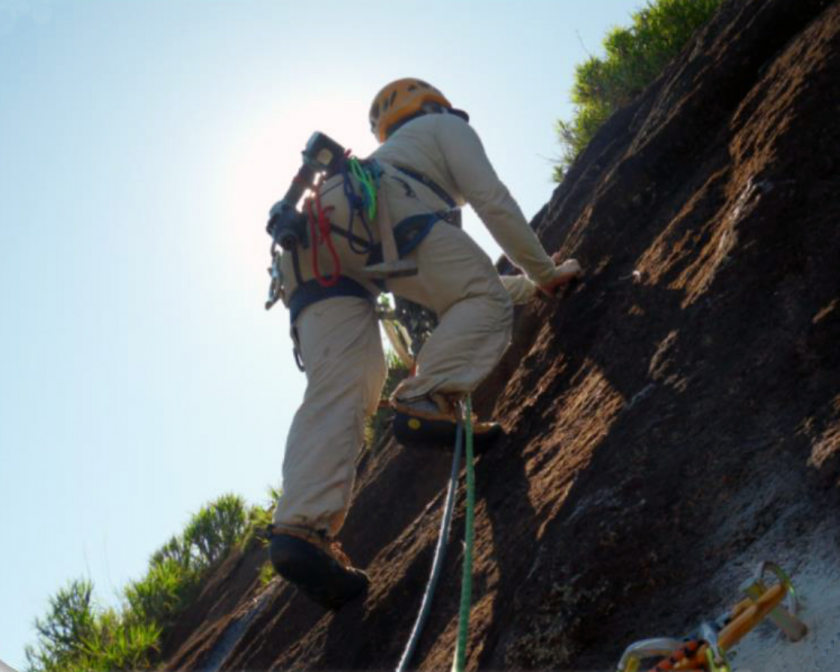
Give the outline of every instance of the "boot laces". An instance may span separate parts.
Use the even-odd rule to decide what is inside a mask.
[[[350,568],[352,564],[349,558],[345,553],[339,541],[329,537],[325,534],[310,530],[306,530],[302,528],[280,527],[272,526],[272,532],[279,532],[300,539],[317,547],[329,555],[346,568]]]

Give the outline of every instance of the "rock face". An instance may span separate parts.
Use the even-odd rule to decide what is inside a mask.
[[[797,579],[811,633],[802,644],[789,645],[770,626],[762,626],[739,646],[738,667],[766,672],[831,668],[837,657],[819,660],[835,641],[840,654],[840,508],[840,3],[821,0],[731,0],[639,100],[610,119],[533,224],[548,248],[580,259],[589,274],[556,303],[535,301],[518,315],[515,340],[498,369],[475,396],[477,409],[502,421],[509,436],[478,460],[475,580],[468,663],[471,669],[605,670],[614,667],[625,646],[640,638],[689,635],[703,618],[716,618],[739,598],[738,587],[761,560],[776,560]],[[385,441],[360,455],[355,500],[342,535],[346,551],[373,576],[369,596],[336,614],[325,613],[277,579],[263,589],[257,577],[266,550],[253,546],[224,564],[172,634],[164,651],[168,670],[393,669],[407,640],[428,576],[451,458],[441,452],[409,451]],[[413,665],[420,669],[448,669],[454,649],[463,527],[460,508],[441,586]]]

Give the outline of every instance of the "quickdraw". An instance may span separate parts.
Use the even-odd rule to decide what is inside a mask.
[[[349,220],[346,228],[350,247],[355,254],[368,254],[374,246],[374,238],[369,223],[374,220],[376,212],[376,196],[379,185],[379,172],[371,167],[370,174],[357,158],[348,156],[342,165],[341,172],[343,179],[343,189],[349,205]],[[353,232],[357,213],[364,230],[366,238],[361,239]],[[362,195],[356,193],[351,175],[355,176],[362,188]]]
[[[347,164],[350,173],[358,180],[362,188],[362,201],[364,212],[368,222],[372,222],[376,217],[377,211],[377,195],[381,170],[376,162],[372,162],[366,167],[355,157],[348,157]]]

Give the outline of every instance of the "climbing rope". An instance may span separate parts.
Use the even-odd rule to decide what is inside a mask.
[[[420,609],[409,639],[395,672],[405,672],[415,651],[424,627],[429,615],[434,594],[443,565],[451,524],[459,476],[463,439],[463,425],[460,421],[457,426],[455,449],[439,535],[435,551],[430,578],[422,600]]]
[[[466,430],[466,480],[467,494],[465,518],[465,548],[463,565],[462,582],[457,643],[453,664],[453,672],[464,672],[466,665],[466,658],[472,587],[472,565],[474,538],[475,481],[474,468],[472,420],[471,415],[471,400],[468,395],[462,409],[463,420]]]
[[[449,534],[459,478],[462,447],[466,433],[466,461],[467,495],[465,521],[465,550],[459,618],[458,636],[453,666],[454,672],[463,672],[465,666],[472,584],[472,559],[474,536],[474,510],[475,506],[474,485],[475,480],[473,462],[474,455],[470,397],[467,396],[457,425],[455,449],[439,536],[433,561],[431,574],[414,627],[395,672],[405,672],[415,651],[430,612],[432,600],[442,570]]]
[[[669,657],[659,663],[648,672],[667,672],[675,669],[680,662],[688,658],[693,658],[698,651],[705,642],[701,640],[693,639],[686,642],[678,649],[672,652]]]

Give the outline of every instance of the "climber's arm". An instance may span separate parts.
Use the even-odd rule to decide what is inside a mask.
[[[518,205],[496,174],[475,131],[465,121],[453,115],[439,115],[438,141],[449,171],[459,191],[474,209],[493,237],[513,263],[524,271],[531,280],[538,285],[549,285],[555,278],[555,266],[527,221]]]

